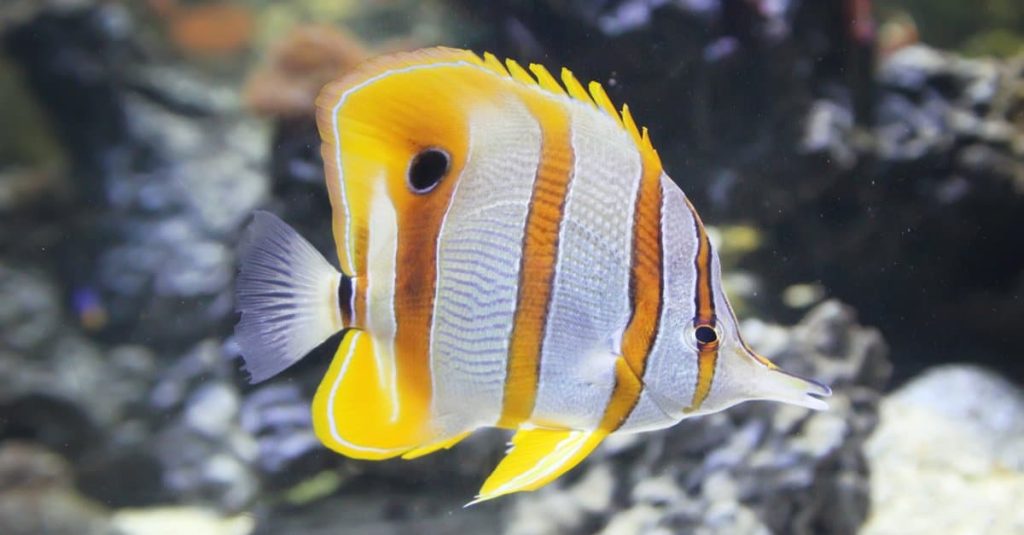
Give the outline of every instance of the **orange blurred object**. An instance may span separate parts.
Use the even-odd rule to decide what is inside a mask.
[[[165,18],[170,39],[184,53],[196,56],[226,56],[240,52],[248,45],[253,35],[255,26],[254,15],[251,9],[243,5],[226,2],[221,2],[192,6],[184,6],[175,0],[150,0],[150,6],[159,15]]]
[[[244,91],[244,99],[249,108],[260,114],[278,117],[293,117],[313,114],[315,98],[322,87],[328,82],[339,77],[367,59],[371,54],[370,50],[358,39],[342,29],[321,25],[297,26],[276,45],[270,54],[267,62],[256,70],[247,80]]]

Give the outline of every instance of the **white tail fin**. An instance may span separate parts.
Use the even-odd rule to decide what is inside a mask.
[[[287,224],[269,212],[257,211],[239,250],[240,273],[236,285],[237,310],[242,314],[235,333],[245,365],[254,383],[270,378],[292,365],[329,337],[343,328],[338,299],[338,290],[342,275],[328,263],[316,249]]]

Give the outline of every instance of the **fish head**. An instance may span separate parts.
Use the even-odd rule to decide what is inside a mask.
[[[698,406],[691,405],[689,412],[693,414],[716,412],[746,401],[757,400],[770,400],[817,410],[825,410],[829,407],[823,398],[832,395],[829,387],[814,380],[802,377],[786,371],[750,347],[743,339],[738,322],[723,291],[719,289],[721,313],[715,326],[717,345],[713,372],[706,396]],[[701,328],[690,329],[691,344],[695,350],[698,370],[702,359],[710,359],[706,351],[697,349],[700,344],[699,339],[711,336]]]
[[[772,400],[819,410],[828,408],[823,399],[831,393],[827,386],[788,373],[752,349],[743,339],[738,322],[723,287],[720,262],[717,252],[696,211],[682,193],[671,184],[666,190],[663,220],[663,306],[652,351],[646,362],[644,381],[647,393],[657,404],[666,417],[675,420],[720,411],[747,400]]]
[[[373,220],[394,211],[399,231],[408,228],[413,242],[426,229],[434,229],[442,217],[468,159],[472,139],[471,128],[498,106],[497,99],[485,86],[491,76],[472,63],[481,61],[469,52],[435,50],[393,56],[370,62],[361,69],[325,86],[317,100],[317,122],[323,143],[321,149],[334,216],[334,230],[339,242],[339,256],[345,273],[361,273],[368,270],[366,255]]]

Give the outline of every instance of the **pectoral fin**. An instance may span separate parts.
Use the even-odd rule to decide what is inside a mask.
[[[469,505],[492,499],[510,493],[535,490],[552,481],[574,467],[593,451],[609,433],[602,430],[590,431],[536,428],[519,430],[512,438],[512,448],[485,482],[478,495]]]

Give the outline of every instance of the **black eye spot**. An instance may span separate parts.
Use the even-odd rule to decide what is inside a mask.
[[[718,338],[716,330],[712,327],[705,325],[701,325],[696,328],[694,334],[697,341],[701,344],[711,344],[717,342]]]
[[[439,149],[431,148],[418,153],[411,162],[408,172],[408,183],[414,193],[423,194],[432,190],[442,179],[449,169],[450,159],[447,153]]]

